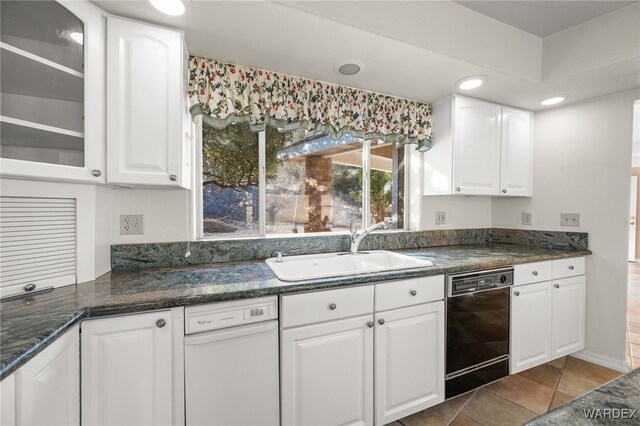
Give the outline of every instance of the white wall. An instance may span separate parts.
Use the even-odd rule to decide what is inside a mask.
[[[632,136],[632,109],[634,100],[640,98],[640,90],[634,90],[535,113],[534,150],[533,199],[492,199],[492,227],[589,232],[589,247],[594,253],[587,258],[587,301],[586,350],[625,362],[625,349],[629,197]],[[560,212],[580,212],[581,227],[560,227]],[[533,226],[528,227],[521,224],[522,211],[533,212]]]
[[[112,244],[143,243],[181,241],[185,241],[190,237],[187,230],[188,214],[188,191],[177,189],[113,189],[113,208],[111,218]],[[120,217],[122,215],[143,215],[144,229],[144,235],[120,235]]]
[[[436,196],[431,196],[427,197],[422,197],[422,206],[420,222],[420,230],[486,228],[492,227],[492,202],[490,197],[480,197]],[[435,211],[445,211],[446,215],[446,225],[435,225]]]

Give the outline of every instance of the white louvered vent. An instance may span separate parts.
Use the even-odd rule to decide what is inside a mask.
[[[0,198],[0,295],[5,296],[25,292],[25,286],[32,288],[31,284],[35,285],[35,291],[50,287],[57,287],[76,283],[76,200],[63,198],[4,197]]]

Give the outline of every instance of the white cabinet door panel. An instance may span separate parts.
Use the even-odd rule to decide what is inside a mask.
[[[408,307],[375,314],[375,395],[376,425],[383,425],[444,401],[444,301]]]
[[[510,374],[516,373],[551,360],[551,326],[552,314],[551,310],[552,300],[552,289],[550,281],[541,283],[525,285],[512,288],[511,293]]]
[[[501,121],[501,114],[502,106],[466,98],[455,97],[453,147],[453,176],[454,194],[481,195],[498,195],[500,182]]]
[[[585,297],[586,283],[584,275],[575,277],[558,280],[553,281],[553,308],[552,357],[556,358],[584,349],[585,345]]]
[[[369,328],[367,323],[373,320],[372,314],[348,319],[289,329],[281,332],[281,396],[282,425],[373,425],[373,328]]]
[[[82,418],[84,424],[97,425],[167,425],[172,423],[173,391],[173,356],[171,311],[163,311],[88,320],[83,322],[82,341],[83,362],[82,367],[83,384],[82,389]],[[162,319],[166,324],[160,328],[157,324]]]
[[[17,394],[18,398],[17,423],[21,425],[80,425],[80,345],[79,326],[75,326],[68,331],[17,371]]]
[[[533,144],[532,131],[532,112],[505,107],[502,107],[502,113],[501,180],[501,188],[500,195],[507,196],[532,196],[532,148]]]
[[[181,158],[183,154],[183,145],[186,141],[182,131],[184,106],[182,33],[126,20],[110,17],[107,22],[107,132],[108,182],[134,185],[179,186],[183,177],[181,171]]]
[[[16,425],[16,397],[15,374],[14,373],[4,379],[0,384],[0,425],[5,426]]]

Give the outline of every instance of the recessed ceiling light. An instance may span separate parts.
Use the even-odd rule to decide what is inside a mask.
[[[475,76],[470,76],[456,82],[457,87],[462,90],[469,90],[474,89],[481,86],[484,82],[488,80],[487,76],[481,75]]]
[[[74,41],[81,45],[83,44],[83,33],[79,32],[71,32],[69,35],[70,38]]]
[[[149,0],[150,3],[158,10],[168,15],[176,16],[182,15],[185,11],[185,7],[181,0]]]
[[[334,64],[334,71],[340,74],[344,75],[349,76],[357,74],[362,71],[366,67],[362,61],[355,59],[344,59]]]
[[[562,102],[566,99],[565,98],[564,96],[554,96],[556,97],[551,97],[543,100],[539,103],[544,106],[554,105]]]

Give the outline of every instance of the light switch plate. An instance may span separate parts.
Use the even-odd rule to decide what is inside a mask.
[[[580,226],[580,214],[578,213],[561,213],[561,225],[564,226]]]
[[[138,235],[143,234],[143,215],[120,215],[120,235]]]
[[[442,211],[437,211],[439,212],[435,212],[435,224],[438,225],[446,224],[446,212]]]
[[[522,212],[522,224],[525,225],[532,225],[532,212]]]

